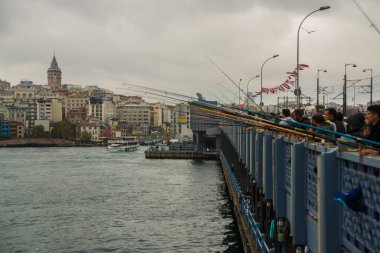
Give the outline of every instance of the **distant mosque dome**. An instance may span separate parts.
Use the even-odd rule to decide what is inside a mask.
[[[61,86],[61,77],[62,73],[61,70],[58,65],[55,55],[54,55],[51,63],[50,68],[48,68],[47,72],[48,86],[54,91],[58,90]]]

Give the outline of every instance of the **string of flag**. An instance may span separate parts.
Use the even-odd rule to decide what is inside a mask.
[[[270,94],[274,94],[278,92],[285,92],[285,91],[290,89],[294,86],[295,82],[295,78],[300,70],[304,70],[310,67],[306,64],[299,64],[299,66],[293,70],[286,80],[281,84],[275,87],[270,88],[262,87],[261,91],[257,92],[251,96],[253,98],[258,96],[262,94],[260,93]]]

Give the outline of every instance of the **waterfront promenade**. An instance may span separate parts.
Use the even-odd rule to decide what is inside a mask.
[[[71,141],[61,139],[47,138],[19,138],[15,139],[11,139],[5,140],[0,141],[0,147],[53,147],[55,146],[60,147],[65,147],[74,146],[73,142]]]

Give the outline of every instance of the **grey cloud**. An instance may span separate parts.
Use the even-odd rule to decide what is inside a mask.
[[[301,32],[301,61],[311,65],[310,69],[302,73],[301,78],[303,89],[311,94],[314,89],[317,68],[328,68],[328,72],[323,77],[324,84],[341,84],[344,62],[353,61],[358,64],[380,70],[379,50],[378,45],[380,38],[351,1],[342,0],[330,1],[307,1],[253,0],[229,1],[225,0],[191,1],[179,0],[133,1],[69,0],[55,1],[41,0],[31,1],[1,1],[0,16],[0,32],[0,79],[7,79],[16,85],[22,78],[28,78],[38,83],[46,83],[46,71],[55,50],[59,65],[63,71],[63,83],[95,84],[114,89],[124,82],[134,82],[144,85],[191,94],[200,91],[217,89],[216,82],[224,83],[232,89],[236,89],[203,55],[208,55],[236,81],[242,78],[244,86],[247,80],[260,72],[261,64],[269,57],[277,53],[281,55],[266,65],[264,71],[264,86],[273,86],[281,83],[286,77],[285,71],[291,71],[296,64],[296,30],[303,17],[314,9],[324,5],[332,5],[331,10],[315,14],[305,22],[305,27],[319,31],[311,34]],[[379,26],[380,20],[374,13],[380,8],[380,4],[374,0],[367,0],[362,3],[363,7]],[[250,86],[255,90],[259,90],[259,80],[254,80]],[[362,73],[350,69],[350,75],[360,77]],[[275,97],[264,96],[265,102],[275,101]]]

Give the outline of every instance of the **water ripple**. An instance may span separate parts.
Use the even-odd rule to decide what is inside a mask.
[[[103,148],[53,148],[49,149],[22,148],[18,149],[0,149],[0,252],[74,252],[78,253],[101,252],[241,252],[242,248],[220,167],[215,161],[168,160],[145,160],[142,151],[119,154],[105,152]]]

